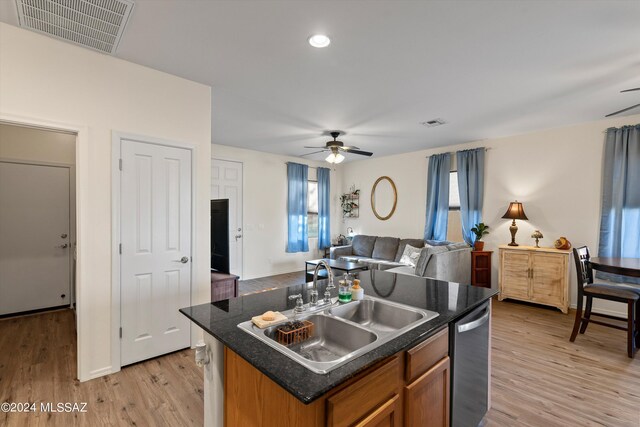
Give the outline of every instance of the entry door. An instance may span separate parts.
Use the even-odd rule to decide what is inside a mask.
[[[121,145],[122,170],[121,175],[121,282],[121,364],[125,365],[191,346],[189,320],[179,313],[177,309],[190,306],[191,282],[191,216],[192,212],[191,187],[191,154],[190,150],[134,141],[122,140]]]
[[[7,314],[70,304],[70,212],[69,203],[70,173],[68,167],[62,167],[0,162],[0,314]]]
[[[230,273],[242,277],[243,255],[243,243],[242,206],[243,196],[242,192],[243,172],[243,164],[238,162],[213,159],[212,166],[212,184],[211,199],[229,199],[229,239]]]

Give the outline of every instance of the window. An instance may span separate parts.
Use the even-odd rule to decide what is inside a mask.
[[[460,199],[458,185],[458,176],[457,171],[450,172],[449,187],[449,210],[460,210]]]
[[[308,203],[307,210],[308,238],[318,238],[318,185],[317,181],[308,181]]]
[[[460,198],[458,184],[458,176],[457,171],[451,171],[449,179],[449,212],[448,217],[447,240],[454,242],[463,242],[460,212]]]

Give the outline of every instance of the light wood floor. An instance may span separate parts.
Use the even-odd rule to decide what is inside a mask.
[[[0,320],[0,402],[36,402],[39,410],[40,402],[87,403],[86,413],[0,413],[0,426],[123,426],[127,425],[148,426],[201,426],[203,422],[203,372],[195,365],[193,350],[185,350],[124,368],[118,373],[81,383],[76,380],[76,348],[73,311],[67,309],[53,312]]]
[[[575,343],[568,342],[573,318],[554,310],[508,302],[494,302],[493,341],[492,409],[486,417],[486,426],[530,426],[534,427],[575,426],[640,426],[640,354],[633,360],[626,357],[625,333],[591,324],[585,335],[579,335]],[[192,350],[186,350],[124,368],[121,372],[83,383],[75,381],[76,363],[72,312],[67,310],[0,321],[0,402],[88,402],[87,414],[0,414],[0,426],[99,426],[103,425],[172,426],[198,426],[203,424],[203,385],[202,370],[195,365]]]
[[[246,295],[248,294],[262,292],[274,289],[305,283],[305,274],[304,270],[299,272],[295,272],[247,280],[242,280],[238,282],[238,290],[240,295]]]

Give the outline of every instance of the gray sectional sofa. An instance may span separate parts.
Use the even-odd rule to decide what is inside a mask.
[[[471,248],[465,243],[435,242],[428,242],[426,248],[424,239],[401,239],[393,237],[384,237],[361,235],[355,235],[351,245],[332,247],[330,251],[330,258],[339,260],[364,263],[371,269],[378,269],[403,274],[408,274],[466,284],[470,284],[471,256]],[[415,267],[400,263],[406,244],[419,248],[423,248]]]

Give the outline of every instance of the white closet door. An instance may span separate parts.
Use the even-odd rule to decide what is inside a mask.
[[[70,175],[69,168],[28,164],[0,162],[0,314],[7,314],[70,304],[70,262],[71,250],[69,237],[70,227],[69,197]]]
[[[191,346],[189,320],[177,310],[190,305],[191,283],[191,215],[192,211],[191,190],[191,154],[189,150],[133,141],[123,140],[121,147],[122,164],[121,181],[121,324],[122,330],[121,353],[121,364],[125,365]]]

